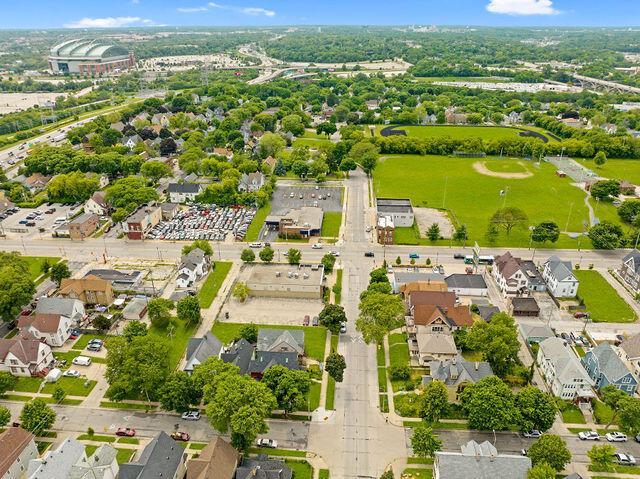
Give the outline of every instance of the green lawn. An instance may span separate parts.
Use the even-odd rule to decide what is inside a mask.
[[[585,304],[586,308],[594,322],[605,322],[622,323],[635,321],[636,317],[635,313],[627,303],[598,271],[581,269],[573,271],[579,282],[578,295],[582,298]]]
[[[118,438],[117,442],[123,444],[130,444],[137,445],[139,444],[139,440],[138,438],[130,437],[122,437]]]
[[[335,398],[335,380],[329,376],[327,386],[327,390],[325,404],[325,410],[335,410],[334,404]]]
[[[389,335],[389,348],[390,346],[389,357],[391,366],[403,366],[409,364],[409,351],[405,333],[395,333]]]
[[[58,257],[51,257],[29,256],[21,256],[28,264],[31,277],[34,280],[42,274],[41,268],[45,261],[48,260],[50,265],[57,263],[61,259]]]
[[[432,469],[406,468],[402,474],[402,478],[407,479],[430,479],[433,477],[433,473]]]
[[[310,464],[306,461],[294,460],[287,459],[285,461],[287,466],[291,468],[293,472],[293,477],[296,479],[313,479],[313,469]]]
[[[277,329],[299,329],[305,331],[305,353],[309,358],[324,362],[326,334],[326,328],[322,327],[289,326],[277,325],[266,325],[258,324],[258,328]],[[239,331],[245,325],[241,323],[231,323],[216,321],[212,327],[212,331],[225,345],[239,337]]]
[[[295,139],[292,144],[293,147],[306,146],[312,149],[316,149],[321,146],[325,144],[330,144],[331,142],[325,134],[318,135],[315,130],[311,130],[307,129],[303,135]]]
[[[386,368],[384,367],[378,367],[378,378],[379,392],[386,392],[387,390],[387,381]]]
[[[626,180],[636,184],[640,184],[640,161],[631,159],[607,159],[606,163],[603,166],[599,167],[594,163],[592,159],[579,159],[578,162],[591,169],[598,175],[607,178],[613,179]]]
[[[27,377],[18,377],[17,380],[16,386],[14,387],[14,391],[19,392],[27,392],[34,393],[38,392],[38,390],[43,381],[43,378]]]
[[[91,334],[82,334],[77,340],[72,347],[72,349],[77,350],[84,350],[87,346],[89,341],[95,339],[100,339],[104,341],[104,347],[107,347],[109,339],[113,337],[109,335]]]
[[[120,464],[126,463],[130,461],[135,453],[135,449],[116,448],[117,453],[116,456],[117,463]]]
[[[250,242],[259,240],[258,236],[266,218],[269,214],[271,210],[271,204],[267,203],[264,207],[259,208],[248,229],[245,237],[245,241]]]
[[[640,475],[640,466],[628,466],[618,465],[607,467],[603,467],[592,464],[588,465],[588,471],[599,472],[604,472],[624,474]],[[596,476],[592,476],[593,479]]]
[[[325,212],[323,218],[321,233],[321,237],[338,237],[342,218],[342,212]]]
[[[178,365],[179,361],[185,352],[188,341],[193,335],[197,329],[197,324],[187,326],[183,321],[178,321],[177,326],[171,335],[169,333],[166,329],[161,329],[152,325],[149,329],[148,334],[160,337],[169,341],[170,349],[171,347],[169,356],[170,360],[170,368],[175,369]]]
[[[116,441],[117,437],[116,436],[98,435],[97,434],[91,435],[87,434],[83,434],[77,437],[78,440],[94,441],[111,443]]]
[[[215,265],[214,269],[210,272],[200,290],[198,293],[201,308],[206,308],[210,307],[218,292],[223,282],[232,266],[232,262],[225,262],[219,261],[214,263]]]
[[[310,412],[314,410],[319,407],[320,403],[321,384],[320,382],[312,381],[306,404],[303,410]]]
[[[336,271],[335,269],[336,275],[336,284],[340,285],[340,287],[342,287],[342,283],[343,271],[342,269],[337,269]],[[339,294],[334,294],[335,300],[335,304],[340,304],[341,302],[341,289]]]
[[[121,409],[143,410],[156,409],[152,405],[151,409],[147,404],[132,403],[122,402],[100,401],[100,408]]]
[[[462,356],[465,360],[473,362],[479,361],[483,361],[483,353],[480,351],[474,351],[466,350],[462,352]]]
[[[596,399],[593,404],[593,411],[596,423],[601,424],[607,425],[611,420],[613,416],[614,412],[610,407],[600,400]]]
[[[200,450],[204,449],[207,445],[207,443],[198,443],[190,442],[188,446],[189,449],[196,450]]]
[[[528,216],[528,222],[521,228],[512,230],[508,236],[502,231],[496,243],[506,246],[529,247],[529,233],[526,227],[547,220],[555,221],[563,231],[583,231],[583,221],[588,220],[588,212],[584,200],[584,192],[570,185],[570,179],[557,177],[553,165],[542,162],[539,167],[522,159],[501,159],[497,158],[471,159],[440,156],[390,155],[379,162],[374,174],[374,186],[377,197],[409,197],[415,207],[443,208],[447,210],[454,223],[466,225],[469,237],[467,244],[477,241],[482,245],[488,245],[485,235],[488,221],[495,211],[504,206],[520,207]],[[473,166],[476,161],[482,161],[487,168],[498,171],[511,168],[510,163],[522,164],[533,176],[521,179],[505,179],[478,173]],[[434,244],[425,239],[416,239],[412,228],[399,228],[395,230],[397,243],[418,244]],[[577,248],[577,240],[561,235],[560,241],[551,246],[561,248]],[[588,238],[583,238],[580,245],[584,248],[591,247]],[[450,240],[439,240],[436,244],[449,246]]]
[[[89,380],[82,378],[62,377],[54,383],[47,383],[42,390],[42,393],[51,394],[59,387],[63,389],[69,396],[86,396],[90,393],[97,383],[95,380]]]
[[[433,458],[411,457],[410,457],[408,458],[407,459],[407,463],[410,464],[433,464],[434,461]]]
[[[249,449],[249,453],[256,454],[264,454],[272,456],[287,457],[306,457],[306,451],[275,448],[277,449],[267,448],[263,448],[253,447]]]
[[[330,471],[327,469],[323,469],[319,470],[319,479],[330,479]]]
[[[406,131],[408,136],[412,136],[420,138],[432,138],[446,136],[456,139],[461,139],[475,137],[479,137],[483,139],[509,139],[519,137],[520,130],[508,127],[474,126],[431,125],[433,126],[400,126],[395,129]]]
[[[575,424],[585,424],[586,422],[584,417],[579,408],[572,404],[567,404],[566,408],[561,412],[564,423]]]

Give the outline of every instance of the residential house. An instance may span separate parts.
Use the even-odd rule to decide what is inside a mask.
[[[0,371],[8,372],[15,376],[42,376],[50,365],[54,360],[50,346],[37,339],[31,334],[24,333],[8,339],[0,339]]]
[[[370,111],[377,110],[379,107],[379,100],[369,100],[365,102],[368,110],[372,110]]]
[[[69,235],[72,240],[83,240],[91,236],[98,228],[100,224],[100,220],[98,215],[93,213],[83,213],[68,223]]]
[[[85,277],[94,276],[109,282],[114,291],[126,291],[138,289],[141,285],[143,276],[141,271],[133,270],[94,269],[88,271]]]
[[[450,359],[442,360],[436,360],[429,362],[429,366],[430,374],[422,377],[422,383],[426,384],[431,381],[437,380],[443,382],[447,388],[451,399],[453,400],[457,399],[459,394],[467,385],[474,384],[484,378],[494,375],[491,367],[489,363],[485,361],[467,361],[460,354]]]
[[[0,436],[0,477],[4,479],[22,479],[25,475],[26,470],[30,461],[38,457],[38,452],[33,434],[19,427],[8,427]]]
[[[606,123],[601,125],[600,124],[600,128],[607,133],[607,134],[612,135],[616,133],[618,128],[616,124]]]
[[[468,120],[468,114],[464,113],[456,113],[454,109],[449,108],[445,110],[445,122],[448,124],[466,124]]]
[[[492,317],[496,314],[500,313],[500,309],[498,307],[491,305],[477,305],[478,313],[481,319],[486,322],[490,322]]]
[[[123,230],[131,240],[140,240],[145,238],[147,233],[162,220],[162,213],[161,208],[154,203],[149,203],[151,204],[139,206],[122,224]]]
[[[505,115],[503,122],[506,125],[511,125],[520,124],[524,121],[523,120],[522,114],[515,111],[510,112],[506,117]]]
[[[427,326],[417,325],[413,334],[408,340],[409,349],[411,357],[417,361],[422,366],[428,366],[431,361],[438,360],[447,360],[452,359],[458,355],[458,353],[453,336],[450,332],[435,332]]]
[[[542,272],[542,276],[546,283],[548,289],[552,295],[558,298],[571,298],[576,296],[578,290],[579,282],[572,272],[572,263],[569,261],[564,261],[553,255],[544,264]]]
[[[529,324],[519,323],[519,330],[522,337],[528,344],[537,344],[549,338],[555,337],[554,331],[548,326],[543,324]]]
[[[186,479],[234,479],[240,456],[235,448],[218,435],[210,441],[199,453],[199,455],[193,457],[187,462],[186,471]]]
[[[71,298],[64,298],[55,297],[51,298],[40,298],[37,303],[35,313],[54,314],[62,315],[69,318],[72,323],[78,323],[86,316],[84,305],[81,301]]]
[[[552,392],[557,397],[570,401],[588,399],[593,397],[592,387],[594,383],[576,356],[561,338],[551,337],[540,342],[536,360],[544,377]]]
[[[274,157],[270,155],[262,162],[268,166],[270,171],[271,171],[275,168],[277,161]]]
[[[492,270],[492,274],[500,290],[505,296],[510,295],[517,295],[527,293],[531,291],[545,291],[546,287],[545,282],[536,267],[533,261],[527,260],[512,256],[510,252],[507,252],[502,255],[496,257],[494,263]]]
[[[116,479],[120,468],[117,461],[117,451],[110,444],[104,444],[98,447],[92,455],[88,457],[85,451],[85,445],[72,438],[66,438],[57,449],[47,451],[43,457],[38,459],[32,459],[29,463],[26,475],[26,479],[60,479],[64,478],[71,479]]]
[[[167,191],[171,202],[174,203],[184,203],[188,201],[192,202],[195,201],[196,196],[202,192],[203,186],[197,183],[169,183]]]
[[[225,362],[238,366],[240,375],[249,373],[249,367],[255,352],[255,346],[242,338],[233,342],[228,346],[224,347],[219,358]]]
[[[212,150],[214,155],[223,156],[230,160],[232,159],[234,155],[232,150],[225,148],[216,147]]]
[[[254,458],[247,456],[243,456],[242,461],[236,471],[235,479],[293,479],[293,471],[287,466],[283,460],[269,459],[267,455],[261,454]]]
[[[454,293],[459,296],[487,296],[488,294],[487,285],[482,275],[476,274],[452,274],[445,278],[446,283],[449,291]]]
[[[150,479],[154,478],[173,479],[181,479],[185,477],[186,471],[186,461],[187,455],[184,448],[170,437],[167,433],[161,430],[145,447],[137,461],[122,464],[120,467],[119,479]]]
[[[171,113],[157,113],[151,117],[151,123],[154,125],[159,125],[164,128],[168,127],[169,125],[169,120],[172,115]]]
[[[104,216],[108,215],[110,211],[110,207],[106,200],[106,193],[102,191],[96,191],[87,201],[84,206],[84,212],[88,214],[94,214],[100,216]]]
[[[421,123],[424,125],[433,125],[437,123],[437,115],[433,114],[426,114],[422,119]]]
[[[620,269],[618,272],[622,279],[634,293],[640,292],[640,251],[635,249],[624,256]]]
[[[632,364],[633,366],[636,377],[640,377],[640,333],[628,338],[623,341],[617,351],[622,359]]]
[[[612,385],[631,396],[635,394],[638,384],[638,380],[632,371],[617,353],[614,346],[608,343],[604,342],[588,351],[582,359],[582,363],[591,379],[594,381],[596,388],[601,389],[608,385]]]
[[[248,174],[244,173],[241,177],[238,186],[238,190],[241,192],[255,192],[264,186],[265,182],[265,177],[263,173],[258,171],[259,172],[250,173]]]
[[[40,173],[35,173],[28,177],[24,181],[24,185],[31,193],[35,193],[43,190],[46,186],[52,177],[43,175]]]
[[[304,342],[305,334],[303,330],[273,329],[259,329],[258,333],[257,350],[267,352],[283,352],[296,353],[299,358],[304,357]]]
[[[208,258],[200,248],[196,248],[187,254],[182,256],[182,260],[180,265],[178,268],[178,275],[176,281],[177,286],[183,288],[191,287],[199,278],[203,277],[208,270],[209,264]]]
[[[488,440],[480,444],[472,440],[461,447],[461,452],[447,452],[439,451],[435,453],[433,472],[434,479],[525,479],[531,466],[531,459],[525,456],[512,454],[499,454],[496,448]]]
[[[148,302],[148,298],[134,297],[124,308],[122,312],[124,319],[131,320],[138,320],[142,319],[145,315],[147,311]]]
[[[43,341],[50,346],[55,347],[60,347],[69,339],[73,325],[72,321],[66,316],[58,314],[35,313],[34,315],[28,316],[21,316],[18,321],[18,327],[21,334],[31,334],[36,338]]]
[[[183,369],[187,373],[191,374],[196,366],[212,357],[219,358],[223,348],[222,342],[211,332],[207,332],[203,337],[199,338],[194,337],[189,339],[186,352],[186,364]]]
[[[511,297],[509,303],[509,311],[512,316],[523,317],[539,317],[540,309],[535,298],[531,297]]]
[[[143,141],[141,137],[139,135],[135,134],[136,135],[127,136],[122,138],[122,144],[131,150],[135,148],[139,143]]]
[[[110,305],[113,301],[113,290],[110,282],[93,275],[88,275],[83,278],[78,279],[66,278],[62,280],[59,291],[60,296],[66,298],[77,299],[86,304],[93,304]]]

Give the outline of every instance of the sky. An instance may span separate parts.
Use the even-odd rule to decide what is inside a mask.
[[[409,24],[432,25],[541,26],[638,26],[640,22],[640,0],[511,0],[253,0],[110,0],[0,0],[0,28],[107,28],[141,26],[240,26],[357,24],[362,25],[404,25]]]

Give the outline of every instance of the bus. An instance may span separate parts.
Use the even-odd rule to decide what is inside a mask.
[[[490,255],[486,255],[488,256],[479,256],[478,259],[478,264],[485,265],[493,265],[494,261],[494,256]],[[467,264],[474,264],[474,256],[472,255],[466,255],[464,259],[464,263]]]

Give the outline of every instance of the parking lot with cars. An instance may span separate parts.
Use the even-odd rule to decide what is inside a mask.
[[[343,188],[314,185],[308,186],[277,186],[273,195],[271,203],[271,212],[274,214],[281,214],[285,213],[289,210],[299,208],[305,206],[314,206],[321,207],[324,212],[338,212],[342,211],[342,200]]]
[[[25,237],[32,237],[39,234],[52,234],[55,227],[59,226],[78,213],[82,211],[83,203],[65,204],[60,204],[46,203],[35,209],[29,208],[20,208],[16,207],[12,209],[13,213],[7,215],[8,211],[0,216],[0,221],[5,234],[10,235],[19,235]]]
[[[239,240],[243,240],[248,228],[256,213],[256,208],[234,207],[218,207],[214,205],[194,205],[185,210],[180,212],[171,220],[161,222],[152,229],[148,235],[150,239],[173,240],[192,240],[201,239],[219,241],[224,241],[230,235]]]

